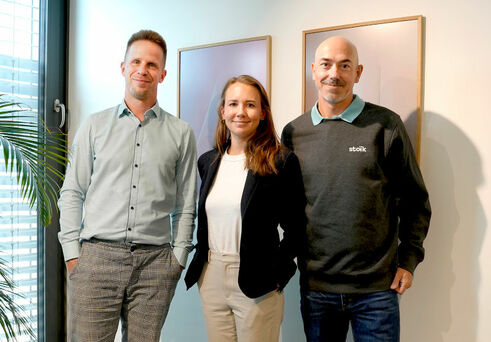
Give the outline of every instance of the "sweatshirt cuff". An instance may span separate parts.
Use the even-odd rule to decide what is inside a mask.
[[[413,275],[416,268],[420,261],[415,257],[411,257],[409,256],[405,258],[400,258],[398,266],[399,267],[412,273]]]
[[[64,257],[64,260],[67,261],[71,259],[78,258],[80,254],[80,245],[79,241],[75,241],[67,242],[62,244],[62,248]]]

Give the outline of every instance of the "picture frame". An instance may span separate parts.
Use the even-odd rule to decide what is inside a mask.
[[[271,94],[271,35],[221,42],[178,49],[178,117],[189,123],[194,131],[199,155],[213,148],[215,139],[215,131],[218,118],[217,111],[223,87],[229,78],[245,74],[252,76],[258,80],[265,88],[268,94]]]
[[[311,65],[314,60],[316,47],[326,39],[333,36],[342,36],[350,40],[357,48],[359,56],[359,61],[364,67],[359,83],[355,84],[354,93],[360,96],[363,100],[386,107],[399,114],[404,123],[419,162],[420,151],[422,104],[423,34],[423,16],[419,15],[322,28],[303,31],[303,63],[302,67],[303,83],[302,87],[303,91],[302,112],[309,110],[317,102],[318,92],[312,79],[312,72]]]

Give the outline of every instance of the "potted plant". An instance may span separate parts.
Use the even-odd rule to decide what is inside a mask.
[[[64,136],[59,132],[54,133],[44,129],[39,129],[43,124],[36,114],[22,108],[19,102],[13,101],[4,94],[0,94],[0,147],[2,148],[7,172],[15,172],[17,181],[20,186],[20,194],[28,203],[31,208],[37,205],[42,225],[48,225],[51,221],[52,213],[55,208],[52,203],[56,201],[58,194],[58,182],[63,179],[63,173],[57,170],[56,166],[64,166],[66,162],[66,152]],[[23,308],[14,302],[15,286],[9,276],[9,265],[0,257],[0,327],[3,331],[8,341],[15,340],[18,333],[23,333],[35,337],[29,321],[23,313]]]

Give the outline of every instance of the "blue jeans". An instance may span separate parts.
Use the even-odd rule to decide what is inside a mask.
[[[399,306],[397,293],[392,290],[364,294],[341,294],[313,291],[301,291],[301,308],[307,342],[345,342],[350,321],[355,342],[399,342]]]

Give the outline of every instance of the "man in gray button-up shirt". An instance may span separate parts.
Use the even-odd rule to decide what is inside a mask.
[[[92,115],[80,128],[73,144],[69,163],[59,202],[61,231],[59,235],[69,275],[69,336],[78,341],[113,341],[121,317],[123,334],[129,340],[157,341],[179,278],[191,249],[195,215],[196,187],[196,145],[190,126],[161,109],[157,101],[157,87],[165,78],[166,45],[161,36],[154,31],[142,30],[130,38],[121,68],[126,83],[124,100],[120,105]]]

